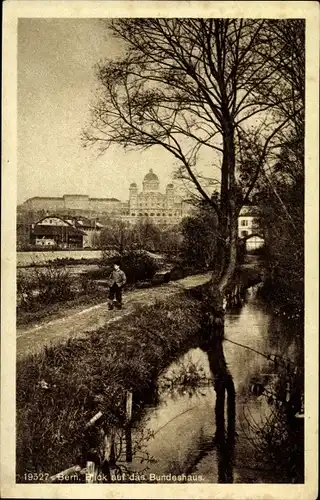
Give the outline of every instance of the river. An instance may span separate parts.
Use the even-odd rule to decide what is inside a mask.
[[[210,483],[269,483],[300,482],[303,468],[302,448],[303,419],[295,419],[297,435],[293,449],[288,452],[295,455],[291,472],[281,463],[288,440],[284,439],[287,429],[281,412],[287,400],[294,397],[292,376],[302,380],[303,351],[301,339],[302,335],[294,321],[277,317],[257,294],[259,286],[248,290],[246,301],[242,308],[227,312],[225,320],[225,338],[221,347],[221,353],[208,354],[199,348],[191,350],[170,366],[158,382],[164,389],[159,391],[158,405],[149,408],[135,435],[138,459],[134,458],[130,470],[135,471],[139,481],[166,482],[192,481]],[[215,363],[224,357],[226,364],[226,373],[230,374],[235,390],[235,420],[233,407],[231,403],[231,413],[223,409],[219,416],[216,412],[216,394],[211,381]],[[198,370],[203,380],[194,391],[186,386],[179,390],[165,389],[167,380],[177,378],[177,373],[193,373]],[[287,392],[281,395],[284,386]],[[153,456],[154,462],[147,460]],[[209,361],[211,355],[211,369]]]

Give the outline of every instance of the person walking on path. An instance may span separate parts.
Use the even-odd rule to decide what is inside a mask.
[[[109,309],[112,310],[114,306],[121,308],[122,306],[122,289],[126,282],[126,276],[124,272],[120,269],[120,265],[118,262],[114,264],[114,268],[110,276],[109,281],[110,286],[109,295]]]

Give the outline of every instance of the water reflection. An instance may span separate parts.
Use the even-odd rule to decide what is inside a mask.
[[[233,464],[235,444],[235,433],[236,397],[234,383],[230,372],[227,367],[221,339],[216,339],[209,348],[205,349],[207,354],[212,375],[214,387],[216,394],[215,417],[216,428],[215,437],[215,442],[217,450],[218,462],[218,483],[233,483]],[[227,417],[227,430],[225,427],[225,406]]]
[[[200,482],[215,483],[267,483],[303,481],[303,419],[299,420],[295,416],[303,389],[299,382],[303,383],[303,342],[299,324],[275,317],[267,306],[252,293],[243,308],[228,312],[225,321],[225,340],[213,339],[200,349],[192,349],[169,367],[155,386],[146,415],[140,422],[142,428],[150,434],[144,449],[156,460],[140,465],[141,450],[134,454],[130,470],[139,471],[147,470],[143,482],[155,477],[158,482],[170,481],[168,474],[179,475],[193,474]]]

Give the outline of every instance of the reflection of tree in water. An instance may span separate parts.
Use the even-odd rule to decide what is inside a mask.
[[[218,479],[220,483],[233,483],[233,467],[235,440],[235,414],[236,410],[235,399],[235,390],[232,377],[228,369],[224,355],[221,338],[216,338],[211,343],[210,347],[206,346],[202,348],[207,354],[212,375],[216,394],[216,405],[215,409],[216,425],[216,433],[215,438],[218,457]],[[227,430],[225,424],[225,402],[227,409]]]

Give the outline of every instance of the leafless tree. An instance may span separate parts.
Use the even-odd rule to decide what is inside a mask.
[[[112,249],[118,251],[122,255],[126,251],[131,249],[133,244],[133,237],[131,228],[124,222],[120,220],[116,220],[112,221],[110,220],[101,231],[100,240],[100,247],[103,249]]]
[[[135,224],[132,229],[133,239],[136,248],[139,249],[155,251],[159,250],[160,244],[160,231],[158,227],[154,225],[151,221],[146,219],[142,219]]]
[[[114,35],[125,42],[127,50],[122,58],[97,65],[97,75],[100,85],[96,102],[92,109],[92,123],[83,133],[84,145],[97,144],[103,153],[111,144],[119,144],[126,148],[145,149],[159,145],[174,156],[178,164],[177,174],[191,182],[201,197],[215,209],[219,223],[219,252],[212,278],[213,289],[218,290],[219,303],[233,275],[236,263],[237,218],[242,205],[247,203],[269,154],[278,147],[279,135],[284,136],[292,125],[292,115],[298,112],[292,106],[293,95],[286,91],[287,86],[282,84],[284,69],[280,71],[282,44],[270,44],[271,29],[278,28],[277,20],[272,24],[265,20],[237,19],[120,19],[112,22],[111,28]],[[212,155],[212,172],[219,172],[219,197],[212,197],[199,170],[203,150],[208,148]],[[247,175],[240,178],[239,168],[245,164],[247,168]],[[272,99],[265,95],[270,88],[275,89]],[[278,113],[281,106],[287,106],[287,114]],[[249,162],[245,156],[248,149],[252,152]]]

